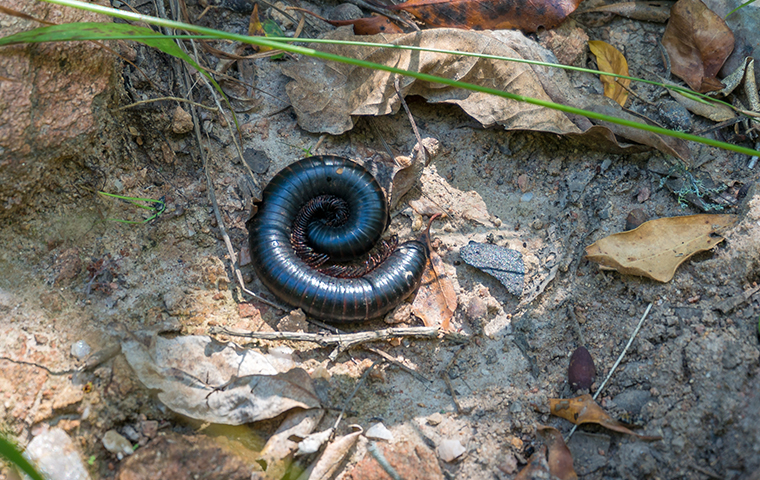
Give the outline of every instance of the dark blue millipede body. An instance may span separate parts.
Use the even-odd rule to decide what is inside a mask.
[[[427,246],[417,240],[401,244],[377,267],[357,278],[338,278],[319,271],[297,255],[291,237],[295,220],[306,204],[316,198],[338,197],[346,201],[348,213],[338,222],[318,216],[305,228],[310,249],[335,261],[353,260],[369,252],[380,239],[388,224],[388,206],[383,192],[374,177],[361,166],[343,157],[323,155],[304,158],[277,173],[264,190],[258,213],[248,222],[250,249],[254,268],[262,283],[282,301],[304,310],[307,314],[333,322],[347,322],[367,320],[381,316],[391,310],[418,287],[428,256]]]

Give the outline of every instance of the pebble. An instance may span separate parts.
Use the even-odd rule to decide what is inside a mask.
[[[83,340],[79,340],[71,345],[71,354],[80,361],[87,357],[92,351],[91,347]]]
[[[444,418],[442,414],[438,412],[436,412],[427,417],[427,421],[429,425],[435,426],[439,425],[443,420],[443,418]]]
[[[437,451],[439,458],[446,462],[451,462],[455,460],[461,456],[466,450],[459,440],[446,439],[442,441],[438,447]]]
[[[526,193],[525,193],[521,196],[520,201],[524,203],[530,202],[533,199],[534,195],[532,192],[528,192]]]
[[[633,229],[637,228],[642,224],[646,222],[649,218],[647,214],[640,208],[636,208],[631,211],[628,215],[626,219],[625,226],[625,231],[633,230]]]
[[[380,440],[391,442],[393,439],[393,435],[387,428],[383,423],[376,423],[369,428],[365,433],[365,437],[369,439]]]
[[[65,431],[59,428],[53,428],[36,436],[29,444],[24,455],[35,464],[47,480],[89,480],[90,476],[80,456],[76,445]]]
[[[115,454],[119,460],[133,453],[132,444],[123,436],[113,429],[106,432],[102,438],[102,442],[105,448],[110,452]]]

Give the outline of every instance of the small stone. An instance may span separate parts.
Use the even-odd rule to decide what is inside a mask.
[[[177,106],[174,111],[173,115],[172,124],[172,129],[173,133],[180,135],[188,133],[193,130],[193,123],[192,116],[186,111],[179,106]]]
[[[109,430],[103,435],[102,442],[105,448],[110,452],[116,454],[118,459],[120,460],[126,456],[132,455],[133,452],[132,445],[127,439],[115,430]]]
[[[446,439],[441,442],[437,449],[437,451],[439,458],[446,462],[451,462],[455,460],[461,456],[466,450],[459,440],[451,439]]]
[[[530,188],[529,182],[529,178],[526,174],[522,174],[518,176],[517,181],[518,188],[524,193],[528,191]]]
[[[91,352],[92,350],[85,340],[79,340],[71,345],[71,354],[80,361],[87,357]]]
[[[539,230],[543,229],[544,225],[543,221],[539,219],[535,219],[531,224],[531,228],[538,231]]]
[[[487,315],[488,311],[487,304],[482,298],[475,296],[469,301],[466,312],[466,316],[470,322],[481,320]]]
[[[89,480],[90,476],[81,458],[76,445],[65,431],[60,428],[53,428],[38,435],[30,442],[24,455],[36,465],[45,478],[52,480],[67,480],[71,479],[82,480]]]
[[[393,435],[387,428],[383,423],[376,423],[365,432],[365,437],[369,439],[389,441],[390,443],[393,439]]]
[[[306,321],[306,317],[303,311],[299,309],[291,311],[290,314],[282,318],[277,325],[277,330],[281,332],[303,332],[308,331],[308,322]]]
[[[633,230],[633,229],[637,228],[642,224],[646,222],[649,218],[647,214],[640,208],[636,208],[631,211],[628,215],[626,219],[625,227],[625,231]]]
[[[534,197],[534,194],[531,192],[527,192],[522,195],[520,199],[520,202],[526,203],[531,201]]]
[[[438,412],[436,412],[427,417],[427,423],[432,426],[436,426],[440,424],[443,420],[444,418],[442,414]]]

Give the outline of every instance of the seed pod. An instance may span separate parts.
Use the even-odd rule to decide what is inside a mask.
[[[586,348],[582,346],[576,349],[571,356],[568,371],[568,381],[573,391],[582,390],[589,390],[594,381],[596,372],[594,363],[590,354]]]

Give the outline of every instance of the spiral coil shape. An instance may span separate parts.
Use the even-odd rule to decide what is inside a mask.
[[[375,178],[361,166],[343,157],[323,155],[304,158],[278,172],[263,191],[258,213],[248,223],[250,248],[254,270],[263,284],[282,301],[318,318],[334,322],[356,322],[380,317],[395,307],[418,287],[427,261],[428,253],[426,245],[418,241],[409,241],[400,245],[377,267],[358,278],[339,278],[321,272],[308,264],[296,254],[291,238],[294,222],[302,209],[313,199],[322,196],[338,197],[346,202],[348,213],[338,226],[319,217],[306,227],[309,246],[315,251],[326,255],[335,261],[353,260],[367,254],[380,239],[388,224],[388,206],[383,192]]]

